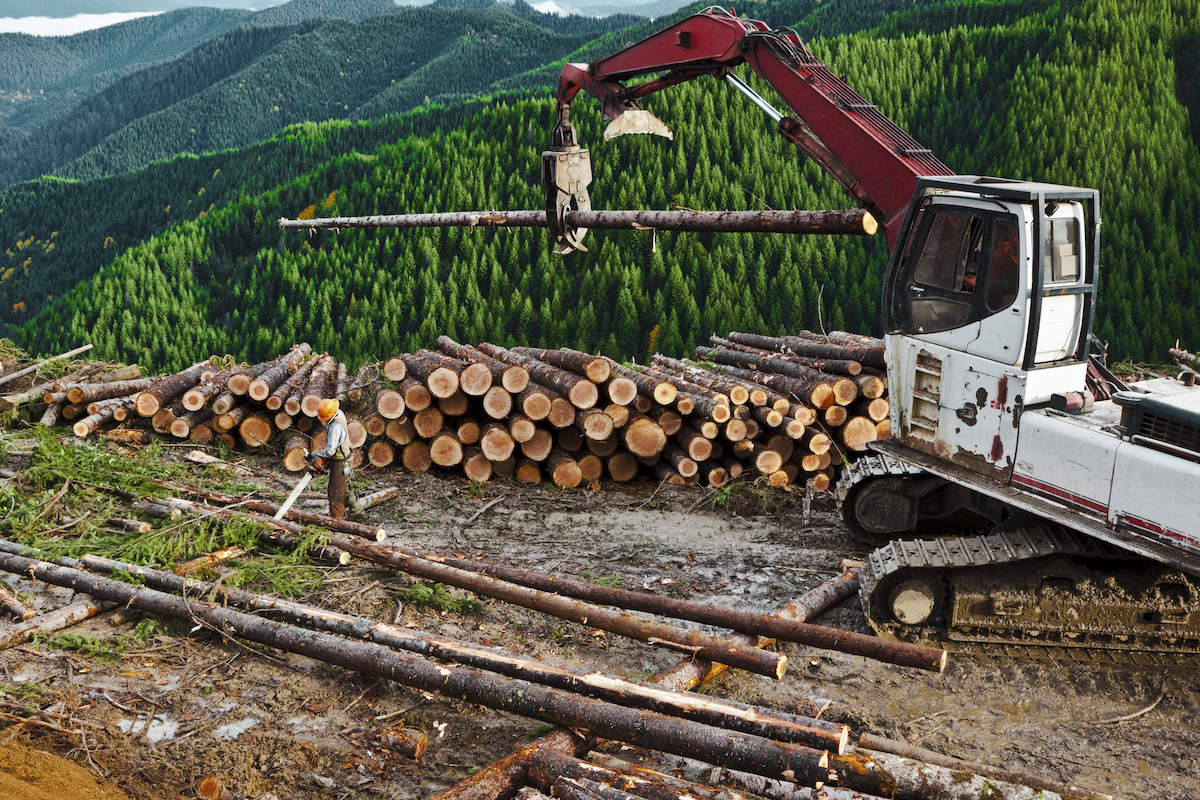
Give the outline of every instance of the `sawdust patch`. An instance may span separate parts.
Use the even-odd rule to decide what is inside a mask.
[[[0,751],[0,800],[61,800],[65,798],[78,798],[82,800],[128,800],[128,795],[112,785],[102,782],[78,765],[52,754],[17,744],[6,744]]]

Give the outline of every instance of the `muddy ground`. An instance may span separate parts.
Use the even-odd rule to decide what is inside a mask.
[[[60,755],[132,798],[194,797],[199,780],[217,775],[236,797],[323,798],[426,798],[545,732],[541,723],[434,696],[291,655],[243,647],[185,627],[130,646],[138,615],[111,611],[72,630],[102,641],[124,642],[124,652],[106,654],[53,648],[41,642],[0,653],[5,703],[41,708],[46,727],[0,719],[0,798],[121,796],[76,784],[73,790],[52,789],[49,780],[67,780],[21,747]],[[702,691],[800,713],[814,713],[851,726],[853,733],[872,732],[947,753],[1123,797],[1194,798],[1200,795],[1200,670],[1159,669],[954,651],[942,676],[786,643],[790,669],[780,682],[737,671],[723,673]],[[453,553],[590,580],[619,579],[624,586],[766,612],[840,572],[841,560],[867,554],[840,527],[830,500],[818,498],[805,525],[802,493],[736,491],[722,507],[700,488],[604,487],[601,491],[491,484],[475,487],[457,478],[389,472],[364,475],[360,484],[401,485],[403,496],[368,512],[403,547],[429,552]],[[443,612],[397,600],[412,579],[366,567],[329,568],[314,603],[625,677],[644,678],[677,661],[680,655],[483,598],[481,611]],[[71,593],[3,576],[40,611],[69,603]],[[425,733],[429,750],[418,763],[391,750],[388,731]],[[821,617],[824,624],[867,633],[856,598]],[[268,477],[264,488],[280,498],[295,476]],[[310,495],[300,501],[320,510],[321,500]]]

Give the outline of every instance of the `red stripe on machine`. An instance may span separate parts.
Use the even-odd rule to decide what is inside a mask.
[[[1107,505],[1073,493],[1065,489],[1023,475],[1013,474],[1011,481],[1042,495],[1061,501],[1072,507],[1107,517],[1108,513]]]
[[[1195,538],[1162,526],[1157,523],[1124,514],[1118,514],[1120,523],[1134,529],[1168,538],[1187,545],[1194,549],[1200,544]]]

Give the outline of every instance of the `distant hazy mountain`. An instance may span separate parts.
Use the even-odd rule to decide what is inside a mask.
[[[177,10],[181,8],[201,6],[228,9],[261,9],[280,4],[281,0],[205,0],[194,2],[171,0],[57,0],[51,3],[44,0],[0,0],[0,17],[27,17],[34,16],[60,18],[84,14],[96,14],[146,12],[164,12]]]

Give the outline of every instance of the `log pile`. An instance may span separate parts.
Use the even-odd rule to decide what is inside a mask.
[[[324,430],[315,421],[317,403],[326,398],[340,398],[347,413],[356,463],[421,471],[435,467],[460,473],[477,482],[510,477],[522,482],[551,482],[563,487],[646,478],[668,484],[718,486],[735,479],[761,479],[775,486],[805,482],[819,490],[828,488],[840,466],[889,432],[883,341],[846,333],[773,337],[733,332],[695,350],[699,361],[655,355],[647,365],[619,365],[610,359],[567,349],[507,348],[484,342],[472,347],[441,335],[435,349],[400,354],[350,376],[346,366],[302,343],[275,359],[248,367],[202,361],[175,375],[102,383],[90,377],[45,394],[46,422],[68,419],[79,437],[114,428],[142,430],[131,441],[147,438],[150,430],[167,437],[257,449],[276,439],[282,446],[286,469],[303,470],[305,454],[323,445]]]

